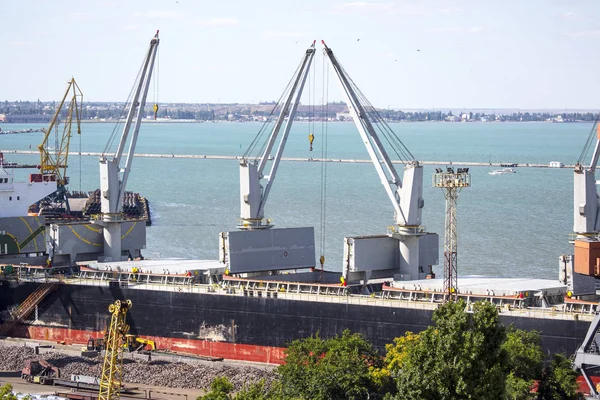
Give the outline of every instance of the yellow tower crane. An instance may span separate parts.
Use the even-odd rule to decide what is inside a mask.
[[[73,77],[68,83],[67,89],[54,115],[48,128],[44,130],[44,138],[42,142],[38,147],[40,154],[40,172],[43,174],[52,174],[56,176],[57,183],[60,187],[68,184],[68,179],[66,175],[66,169],[68,164],[69,146],[72,133],[72,128],[73,118],[75,118],[77,126],[77,134],[81,134],[80,119],[81,121],[82,110],[83,94]],[[51,132],[55,129],[58,129],[59,118],[65,104],[66,100],[70,93],[72,93],[71,101],[66,107],[65,123],[63,125],[63,130],[60,141],[57,139],[58,146],[55,147],[54,154],[49,151],[48,147],[48,143]]]
[[[108,400],[119,399],[123,378],[123,345],[126,340],[126,336],[129,331],[129,326],[126,322],[126,317],[127,313],[132,307],[132,302],[129,300],[117,300],[108,307],[111,314],[111,319],[105,339],[105,353],[100,382],[99,396],[98,400]]]
[[[37,203],[38,209],[55,209],[70,213],[67,197],[66,186],[69,182],[67,172],[70,141],[73,133],[73,122],[75,121],[77,134],[81,134],[81,125],[83,94],[73,77],[68,83],[67,89],[57,108],[48,128],[43,130],[45,136],[38,148],[40,155],[39,173],[30,175],[30,181],[57,181],[57,191]],[[55,132],[55,142],[52,150],[50,146],[50,138],[53,131]],[[59,129],[61,116],[65,116],[61,134]],[[66,101],[70,95],[71,99],[67,105]]]

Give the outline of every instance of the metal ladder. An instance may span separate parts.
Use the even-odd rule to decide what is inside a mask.
[[[34,311],[36,306],[49,294],[58,288],[60,284],[56,282],[50,283],[43,283],[33,292],[26,298],[24,302],[19,305],[17,309],[11,312],[12,319],[0,326],[0,336],[5,336],[11,332],[16,326],[19,323],[30,315]]]

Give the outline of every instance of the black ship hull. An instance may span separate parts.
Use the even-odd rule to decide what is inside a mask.
[[[385,351],[385,345],[392,342],[395,337],[402,336],[406,331],[419,332],[431,324],[432,310],[385,306],[282,299],[278,298],[124,288],[117,286],[95,286],[64,284],[40,303],[30,321],[19,326],[12,334],[17,336],[76,343],[85,343],[89,337],[102,335],[106,328],[109,316],[107,306],[117,299],[130,299],[134,305],[127,317],[132,333],[155,340],[159,348],[204,355],[263,362],[278,363],[282,362],[284,348],[293,340],[307,337],[318,332],[321,337],[331,337],[340,333],[345,329],[361,333],[380,351]],[[540,331],[544,350],[547,354],[560,352],[569,355],[574,353],[583,340],[589,326],[589,321],[501,315],[501,321],[506,325],[513,324],[516,328]],[[21,303],[38,287],[38,283],[25,283],[18,285],[0,280],[0,315],[6,321],[9,309]]]

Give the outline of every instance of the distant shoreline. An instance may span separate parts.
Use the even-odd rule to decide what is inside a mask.
[[[391,124],[402,123],[414,124],[412,123],[432,123],[465,124],[551,124],[561,124],[584,123],[593,124],[593,121],[587,121],[580,120],[576,121],[565,121],[561,122],[553,121],[472,121],[465,122],[461,121],[387,121]],[[179,123],[181,124],[204,123],[208,124],[213,123],[217,124],[228,123],[242,124],[245,123],[264,123],[264,121],[233,121],[217,120],[213,121],[207,120],[143,120],[143,123],[160,124],[164,123],[169,124]],[[7,125],[47,124],[47,122],[12,122],[0,121],[0,126]],[[117,120],[81,120],[81,123],[116,124]],[[352,121],[344,121],[332,120],[327,123],[346,123],[352,124]],[[309,121],[294,121],[295,124],[309,123]],[[323,121],[318,120],[312,121],[310,123]]]

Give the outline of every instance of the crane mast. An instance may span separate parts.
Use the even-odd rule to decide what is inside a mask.
[[[82,100],[83,94],[73,77],[68,83],[67,89],[52,119],[48,129],[44,130],[44,137],[42,142],[38,147],[40,154],[40,172],[43,174],[55,174],[58,186],[64,186],[69,183],[66,174],[66,169],[68,165],[69,146],[72,135],[72,124],[74,116],[77,126],[77,134],[81,134],[80,122],[82,111]],[[48,141],[53,129],[58,125],[60,113],[70,93],[72,93],[71,100],[67,107],[67,111],[64,129],[59,145],[53,155],[48,149]]]
[[[423,194],[423,168],[410,152],[404,146],[366,98],[359,90],[339,62],[331,49],[322,40],[324,54],[329,60],[336,74],[349,111],[385,190],[393,206],[395,223],[388,236],[399,243],[392,245],[384,244],[380,238],[372,238],[372,242],[358,246],[359,241],[369,241],[362,238],[346,238],[344,275],[354,272],[365,281],[372,277],[383,277],[392,274],[395,279],[420,279],[433,275],[432,266],[438,263],[439,239],[437,234],[423,232],[421,225],[422,209],[424,205]],[[377,122],[379,131],[392,147],[405,164],[403,179],[401,180],[371,120],[373,118]],[[378,265],[369,254],[384,254],[388,257]],[[371,259],[366,263],[360,264],[363,259]],[[366,253],[362,256],[357,254],[360,250]]]
[[[292,79],[293,83],[279,114],[262,155],[256,159],[250,160],[244,156],[240,162],[240,203],[241,207],[239,228],[247,230],[262,229],[267,229],[272,227],[269,220],[264,220],[264,208],[275,178],[284,148],[296,113],[315,52],[315,41],[308,50],[307,49],[299,67]],[[270,155],[285,121],[285,126],[268,174],[264,176],[264,171]],[[265,181],[264,188],[261,183],[261,179]]]
[[[158,31],[151,41],[140,71],[138,80],[136,84],[128,113],[116,152],[109,155],[104,152],[100,158],[100,183],[102,216],[98,223],[104,226],[103,232],[104,242],[104,261],[122,261],[121,241],[122,203],[133,158],[144,111],[147,95],[151,80],[154,63],[158,48],[159,42]],[[121,163],[126,146],[128,147],[125,164],[121,168]],[[129,134],[133,123],[133,129],[131,135]]]
[[[120,393],[123,380],[123,345],[126,340],[126,336],[130,328],[126,321],[127,312],[132,308],[132,302],[129,300],[122,301],[117,299],[113,304],[109,305],[109,310],[111,317],[105,340],[105,352],[101,374],[99,394],[98,400],[115,400],[120,398]]]

